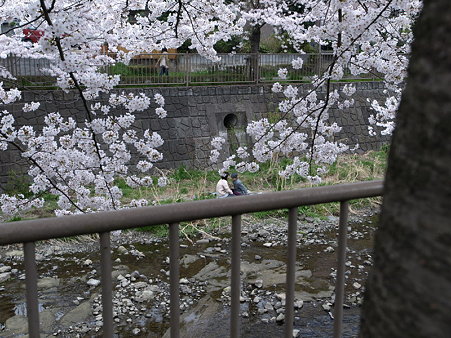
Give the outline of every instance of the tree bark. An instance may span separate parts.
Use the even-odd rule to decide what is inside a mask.
[[[256,25],[251,27],[249,35],[250,49],[251,56],[250,57],[250,67],[249,69],[250,73],[250,77],[249,77],[251,81],[257,81],[258,77],[258,56],[261,38],[261,29],[262,25],[257,24]]]
[[[415,41],[412,47],[412,54],[407,83],[399,110],[389,158],[380,226],[376,234],[375,245],[375,264],[368,280],[362,311],[360,337],[435,337],[451,337],[451,87],[451,1],[447,0],[425,1],[423,11],[414,28]]]

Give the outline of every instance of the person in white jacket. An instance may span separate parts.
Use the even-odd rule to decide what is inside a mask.
[[[229,186],[227,179],[229,174],[228,172],[223,172],[225,173],[221,174],[221,178],[218,182],[216,186],[216,191],[218,199],[219,198],[232,197],[234,196],[233,192]]]

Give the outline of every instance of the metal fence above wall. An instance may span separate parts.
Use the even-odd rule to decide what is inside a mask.
[[[328,68],[332,61],[334,55],[317,53],[303,54],[218,54],[220,61],[212,61],[198,54],[188,53],[166,53],[168,64],[168,72],[162,72],[159,61],[162,54],[153,53],[149,54],[141,54],[133,58],[128,65],[121,63],[100,68],[100,71],[110,75],[121,75],[121,86],[187,86],[207,84],[256,83],[272,83],[280,81],[289,82],[310,82],[313,76],[321,74]],[[11,55],[4,59],[0,59],[0,65],[8,69],[17,80],[12,85],[22,88],[56,86],[56,80],[45,71],[50,67],[52,61],[48,59],[21,58]],[[364,73],[357,75],[352,75],[349,69],[344,69],[344,79],[374,79],[376,75],[369,73]],[[298,58],[303,58],[303,67],[299,69],[292,68],[292,61]],[[281,68],[288,69],[288,75],[286,79],[281,79],[277,72]]]

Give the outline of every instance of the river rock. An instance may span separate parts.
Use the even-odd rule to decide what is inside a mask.
[[[28,325],[27,316],[17,315],[7,319],[5,325],[6,329],[13,331],[16,334],[24,334],[28,332]]]
[[[153,291],[149,290],[143,290],[136,298],[135,296],[135,301],[139,302],[143,302],[148,301],[154,298],[155,297],[155,293]]]
[[[133,287],[140,289],[145,288],[148,284],[145,282],[135,282],[137,283],[133,283]]]
[[[274,309],[273,305],[269,302],[267,302],[266,304],[265,302],[264,308],[269,311],[273,311]]]
[[[360,289],[361,288],[361,284],[357,283],[359,282],[355,282],[354,281],[353,286],[355,289]]]
[[[0,273],[0,283],[2,283],[10,279],[11,275],[11,273],[9,272],[2,272],[4,273]]]
[[[83,262],[83,265],[87,266],[91,266],[93,262],[91,261],[93,260],[87,259]]]
[[[191,288],[189,286],[185,285],[180,285],[180,291],[184,294],[191,294],[192,292]]]
[[[24,255],[23,251],[21,250],[11,250],[13,251],[6,252],[5,255],[7,257],[23,257]]]
[[[128,254],[128,250],[123,246],[122,245],[117,248],[119,249],[117,249],[120,254]]]
[[[88,285],[91,286],[95,287],[99,285],[100,285],[101,281],[96,279],[89,279],[87,282]]]
[[[56,310],[54,309],[47,309],[39,313],[40,325],[41,330],[45,332],[51,332],[56,320],[55,315]]]
[[[270,235],[269,231],[262,229],[258,231],[258,236],[261,237],[268,237]]]
[[[263,280],[259,279],[255,281],[254,284],[257,288],[262,288],[263,284]]]
[[[91,312],[91,303],[88,301],[82,303],[67,313],[61,318],[60,322],[61,326],[66,327],[80,323],[86,321],[86,319],[90,316]]]
[[[55,277],[45,277],[43,278],[38,280],[37,285],[38,288],[47,289],[55,287],[58,287],[60,283],[60,279]]]
[[[285,317],[286,316],[282,313],[280,313],[276,318],[276,322],[280,322],[279,323],[284,321]]]
[[[193,278],[199,281],[208,281],[209,286],[219,287],[223,287],[227,282],[225,279],[229,272],[227,268],[223,266],[219,266],[216,262],[212,261],[199,271]]]
[[[141,251],[134,249],[135,250],[131,250],[130,253],[134,256],[139,258],[137,259],[145,257],[144,253],[141,252]]]
[[[281,300],[281,301],[286,299],[286,294],[284,293],[277,293],[276,295],[277,299]]]
[[[295,338],[300,337],[300,330],[296,329],[293,329],[293,332],[292,337]]]
[[[199,259],[196,255],[192,255],[186,254],[180,259],[180,264],[185,268],[186,268],[191,264],[198,260]]]
[[[322,308],[326,311],[330,311],[331,307],[331,304],[327,303],[323,304],[322,303]]]
[[[11,267],[9,266],[1,266],[0,269],[0,273],[10,272],[11,271]]]

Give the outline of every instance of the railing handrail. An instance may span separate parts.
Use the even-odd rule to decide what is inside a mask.
[[[127,209],[87,214],[20,221],[0,224],[0,245],[38,241],[48,239],[114,231],[116,230],[163,224],[168,224],[201,219],[236,215],[262,211],[291,208],[303,205],[310,205],[322,203],[337,202],[382,195],[383,185],[383,180],[350,183],[330,186],[324,186],[279,192],[272,192],[254,195],[222,199],[213,199],[139,208]]]

